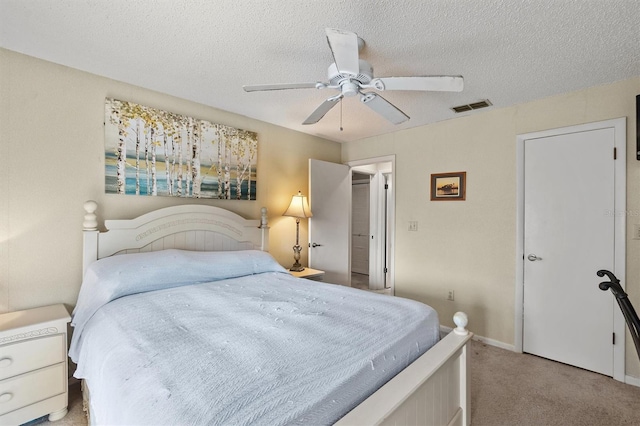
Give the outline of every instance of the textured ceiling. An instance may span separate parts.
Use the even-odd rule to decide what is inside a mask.
[[[640,75],[640,6],[637,0],[433,0],[427,1],[299,0],[0,0],[0,46],[11,50],[336,141],[350,141],[453,118],[451,107],[488,98],[497,108]],[[344,131],[340,131],[340,106],[330,111],[318,124],[306,126],[300,124],[325,99],[338,91],[309,89],[246,93],[241,86],[250,84],[326,81],[327,66],[333,61],[323,30],[328,27],[354,31],[367,42],[360,55],[374,66],[374,76],[464,75],[465,87],[461,93],[427,92],[382,92],[383,96],[410,116],[410,121],[395,127],[353,98],[343,101],[342,118]]]

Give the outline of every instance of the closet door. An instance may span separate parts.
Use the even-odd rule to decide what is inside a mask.
[[[598,283],[603,280],[595,274],[600,269],[614,270],[614,232],[615,190],[614,129],[606,129],[563,134],[524,141],[525,166],[524,171],[524,294],[523,351],[607,375],[613,376],[613,333],[614,303],[612,296],[598,289]]]

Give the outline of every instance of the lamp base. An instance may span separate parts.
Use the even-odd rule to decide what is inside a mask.
[[[290,271],[299,272],[303,271],[305,268],[301,265],[299,261],[301,256],[300,255],[301,250],[302,248],[298,243],[296,240],[296,244],[297,245],[293,246],[294,256],[294,261],[295,261],[293,265],[290,269]]]

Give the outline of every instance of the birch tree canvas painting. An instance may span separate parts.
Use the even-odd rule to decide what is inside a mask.
[[[250,200],[256,200],[257,133],[256,133],[152,108],[129,102],[106,98],[105,107],[105,193],[153,196],[168,196],[188,198],[208,198]]]

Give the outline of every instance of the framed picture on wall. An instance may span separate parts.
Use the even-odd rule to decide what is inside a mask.
[[[256,133],[196,118],[112,98],[105,98],[105,193],[110,194],[146,196],[165,196],[182,198],[256,200],[258,144]]]
[[[452,172],[450,173],[445,173],[431,174],[431,201],[444,201],[465,200],[466,190],[466,172]]]

